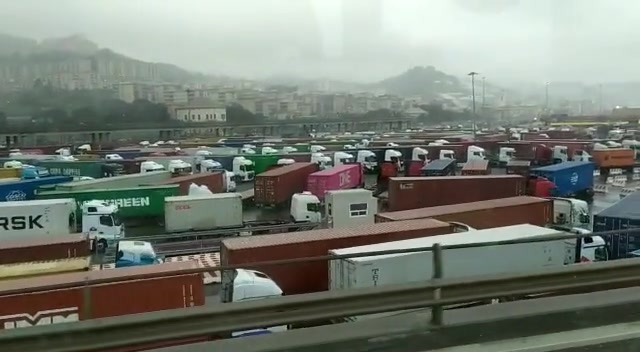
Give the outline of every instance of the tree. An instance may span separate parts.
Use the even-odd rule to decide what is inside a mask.
[[[246,109],[240,104],[232,104],[226,107],[227,122],[240,124],[247,123],[252,123],[259,122],[264,118],[263,116],[254,114],[250,111]]]
[[[5,113],[1,111],[0,112],[0,130],[5,130],[7,127],[7,117]]]

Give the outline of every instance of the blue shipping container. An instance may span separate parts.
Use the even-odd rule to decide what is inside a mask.
[[[640,192],[636,192],[631,194],[594,216],[593,223],[593,232],[623,230],[635,228],[640,228]],[[616,234],[603,236],[609,249],[611,259],[629,258],[629,253],[640,249],[640,233],[635,234]]]
[[[35,199],[36,191],[39,186],[57,184],[69,182],[73,180],[73,178],[69,176],[50,176],[52,177],[47,177],[36,179],[23,180],[9,183],[0,183],[0,201],[16,201],[31,200]]]
[[[532,175],[544,177],[554,183],[556,187],[554,191],[554,196],[561,197],[565,197],[573,195],[593,189],[593,178],[594,164],[590,162],[577,162],[571,161],[537,168],[532,171]]]

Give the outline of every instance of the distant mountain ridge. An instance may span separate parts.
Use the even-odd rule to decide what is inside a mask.
[[[432,66],[416,66],[396,76],[385,79],[373,85],[374,87],[383,89],[388,93],[403,96],[420,96],[428,98],[434,98],[443,93],[465,92],[466,88],[457,77],[445,73],[436,69]]]
[[[210,81],[212,77],[186,70],[171,64],[146,62],[128,57],[102,47],[81,35],[76,35],[60,38],[48,38],[39,42],[29,38],[0,34],[0,68],[4,68],[4,76],[0,75],[0,82],[5,81],[12,82],[33,80],[36,76],[45,74],[51,76],[53,72],[47,71],[41,65],[54,64],[82,60],[90,60],[90,68],[95,69],[102,64],[102,66],[114,65],[120,67],[116,75],[120,76],[120,81],[154,81],[179,84]],[[24,74],[25,69],[29,71],[37,71],[29,75]],[[63,72],[55,74],[77,74],[77,72]],[[142,71],[148,71],[143,75],[138,73]]]

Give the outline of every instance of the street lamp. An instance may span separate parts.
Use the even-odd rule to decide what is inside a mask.
[[[472,103],[473,119],[474,117],[473,124],[473,136],[475,139],[476,135],[476,130],[477,126],[476,125],[477,119],[476,110],[475,89],[475,76],[479,74],[478,72],[473,72],[473,71],[467,74],[471,77],[472,89]]]

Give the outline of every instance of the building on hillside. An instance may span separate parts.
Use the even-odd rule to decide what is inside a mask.
[[[206,99],[198,99],[187,105],[173,107],[173,115],[174,119],[181,121],[194,123],[215,122],[226,122],[227,118],[226,113],[226,107],[215,103]]]

